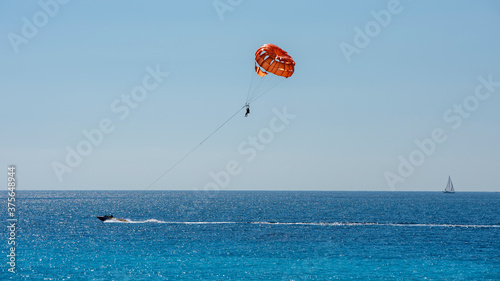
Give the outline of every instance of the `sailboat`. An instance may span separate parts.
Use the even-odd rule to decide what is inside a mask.
[[[450,175],[448,181],[448,182],[444,191],[442,192],[447,193],[455,193],[455,188],[454,190],[453,184],[451,180]]]

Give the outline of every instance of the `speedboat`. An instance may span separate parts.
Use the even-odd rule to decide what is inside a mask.
[[[98,219],[104,222],[105,221],[109,220],[113,220],[123,222],[127,222],[126,220],[120,219],[113,217],[113,215],[106,215],[104,216],[97,216]]]

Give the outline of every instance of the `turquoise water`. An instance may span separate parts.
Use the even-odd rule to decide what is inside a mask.
[[[17,199],[17,214],[18,220],[16,274],[8,272],[8,230],[4,227],[2,254],[4,258],[0,279],[39,280],[310,280],[348,279],[371,280],[389,279],[394,280],[500,280],[500,193],[466,193],[446,194],[435,192],[221,192],[208,193],[199,191],[19,191]],[[128,222],[101,222],[95,217],[109,213]],[[0,213],[6,222],[7,216],[5,207]]]

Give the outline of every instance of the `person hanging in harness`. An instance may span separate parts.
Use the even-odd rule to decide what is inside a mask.
[[[249,104],[247,104],[245,105],[246,109],[245,117],[247,117],[250,113]]]

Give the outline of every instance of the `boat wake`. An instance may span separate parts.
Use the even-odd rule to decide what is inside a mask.
[[[137,221],[129,219],[121,219],[119,220],[115,218],[111,219],[109,219],[103,222],[106,223],[167,223],[167,222],[155,219],[141,220]]]
[[[500,225],[485,225],[463,224],[438,224],[416,223],[407,222],[393,223],[362,222],[276,222],[272,221],[250,222],[232,222],[228,221],[224,222],[215,222],[186,221],[182,222],[178,221],[166,221],[154,219],[140,220],[135,220],[127,219],[123,220],[111,219],[104,222],[106,223],[131,223],[135,224],[148,223],[174,224],[195,225],[208,225],[231,224],[242,224],[265,225],[311,226],[383,226],[406,227],[439,227],[462,228],[500,228]]]
[[[387,223],[365,222],[296,222],[287,223],[277,222],[251,222],[254,224],[265,224],[288,225],[299,225],[322,226],[384,226],[407,227],[449,227],[472,228],[500,228],[500,225],[483,225],[461,224],[433,224],[411,223],[404,222],[400,223]]]

